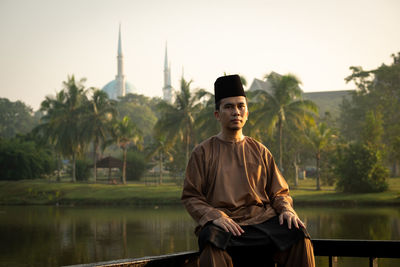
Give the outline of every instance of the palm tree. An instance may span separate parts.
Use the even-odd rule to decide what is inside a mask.
[[[197,140],[203,140],[209,137],[218,133],[220,129],[219,122],[215,119],[214,115],[215,107],[214,95],[208,92],[204,97],[203,104],[196,116],[195,122],[196,136]]]
[[[104,150],[105,147],[106,139],[110,136],[112,127],[112,120],[115,118],[117,111],[115,107],[117,102],[110,100],[106,92],[99,90],[95,88],[90,88],[93,92],[92,98],[90,100],[87,104],[87,112],[86,112],[82,123],[84,132],[86,136],[87,141],[89,142],[93,141],[94,180],[96,183],[97,177],[97,168],[96,164],[97,160],[97,154],[100,144]]]
[[[332,140],[333,135],[331,129],[327,127],[328,126],[324,123],[320,123],[311,127],[306,130],[306,135],[309,142],[313,148],[315,153],[316,165],[317,176],[316,181],[316,190],[321,190],[320,181],[320,163],[321,151],[328,145],[329,145]]]
[[[40,111],[42,111],[43,115],[40,120],[38,125],[32,130],[33,133],[41,142],[50,144],[53,148],[56,154],[57,160],[57,179],[58,183],[61,179],[60,170],[60,161],[61,161],[60,157],[62,145],[61,144],[58,137],[57,132],[52,122],[54,118],[58,112],[57,110],[63,101],[64,101],[65,95],[62,90],[61,92],[57,93],[55,97],[46,96],[45,100],[42,101]]]
[[[163,180],[163,164],[165,157],[169,157],[170,161],[173,158],[171,152],[170,154],[171,149],[172,151],[171,144],[166,141],[166,139],[165,135],[160,135],[162,136],[156,136],[154,137],[154,141],[151,145],[147,147],[148,151],[148,153],[147,157],[150,158],[156,155],[158,156],[159,170],[159,184],[162,184]]]
[[[83,138],[83,134],[81,122],[83,111],[83,104],[87,102],[86,91],[84,85],[85,79],[81,79],[80,81],[75,81],[74,74],[66,79],[68,80],[63,82],[63,90],[57,93],[55,98],[47,97],[41,104],[40,110],[45,113],[41,120],[40,131],[49,138],[50,142],[55,145],[56,150],[64,156],[72,159],[72,181],[76,182],[76,159],[78,155],[83,152],[85,144]]]
[[[296,125],[300,128],[304,121],[305,120],[312,120],[317,111],[317,106],[312,101],[301,99],[302,91],[299,86],[301,82],[297,77],[291,74],[281,75],[274,73],[264,76],[271,83],[271,89],[269,92],[262,90],[256,91],[255,99],[252,99],[251,115],[254,122],[253,124],[260,131],[265,129],[271,137],[276,130],[278,130],[279,142],[279,166],[282,170],[283,146],[283,139],[284,129],[288,122],[290,122]]]
[[[194,124],[195,116],[202,106],[200,99],[208,93],[204,90],[200,89],[194,94],[190,92],[190,86],[192,81],[187,82],[182,76],[181,83],[181,91],[177,94],[174,106],[164,101],[159,103],[158,107],[163,115],[158,121],[155,126],[155,131],[156,135],[165,134],[167,141],[172,144],[176,144],[180,140],[185,146],[185,156],[186,164],[189,158],[190,148],[195,142],[195,137]]]
[[[114,125],[113,130],[113,135],[116,140],[118,144],[123,150],[123,168],[122,172],[123,184],[126,184],[126,174],[127,154],[127,150],[128,146],[132,143],[136,144],[142,139],[141,134],[134,123],[130,121],[129,117],[125,116],[121,121],[117,121]]]

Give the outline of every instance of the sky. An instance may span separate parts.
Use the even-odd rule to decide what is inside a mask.
[[[400,24],[400,1],[395,0],[229,0],[25,0],[0,0],[0,97],[13,101],[20,100],[36,110],[47,95],[53,95],[62,89],[62,83],[70,75],[87,79],[85,86],[101,88],[117,75],[117,58],[118,28],[121,23],[124,71],[128,81],[136,87],[137,93],[152,97],[162,96],[164,57],[166,42],[168,47],[168,56],[172,71],[172,87],[179,89],[179,81],[183,73],[185,80],[193,80],[192,88],[204,88],[212,93],[214,80],[225,73],[243,75],[250,85],[254,78],[261,79],[272,70],[281,74],[293,73],[302,81],[302,88],[305,92],[355,89],[352,83],[346,84],[344,79],[351,74],[349,66],[361,66],[365,69],[372,69],[392,62],[391,54],[400,52],[400,33],[398,28]]]

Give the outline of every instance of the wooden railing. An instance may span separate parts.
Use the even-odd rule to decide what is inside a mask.
[[[369,267],[377,267],[378,263],[377,258],[400,258],[400,241],[389,241],[367,240],[348,240],[326,239],[313,239],[312,241],[314,248],[314,252],[315,256],[329,256],[329,266],[337,266],[337,257],[364,257],[369,258]]]
[[[322,239],[313,239],[314,252],[315,256],[325,256],[329,257],[329,266],[331,267],[337,266],[337,257],[364,257],[369,258],[369,267],[378,267],[378,258],[400,258],[400,241],[388,241],[366,240]],[[149,267],[160,266],[167,267],[184,266],[187,262],[195,260],[198,256],[198,252],[192,251],[186,252],[165,255],[132,259],[127,259],[96,263],[89,264],[73,265],[75,267],[80,267],[99,266],[103,267],[107,266],[120,267]]]

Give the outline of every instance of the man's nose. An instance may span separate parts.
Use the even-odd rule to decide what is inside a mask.
[[[233,107],[232,110],[232,114],[235,115],[235,116],[240,114],[239,108],[237,107]]]

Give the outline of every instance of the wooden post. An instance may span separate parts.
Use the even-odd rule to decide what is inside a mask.
[[[378,267],[378,258],[376,258],[370,257],[369,260],[369,266],[372,267]]]
[[[329,267],[337,267],[337,264],[338,260],[336,256],[329,256]]]

